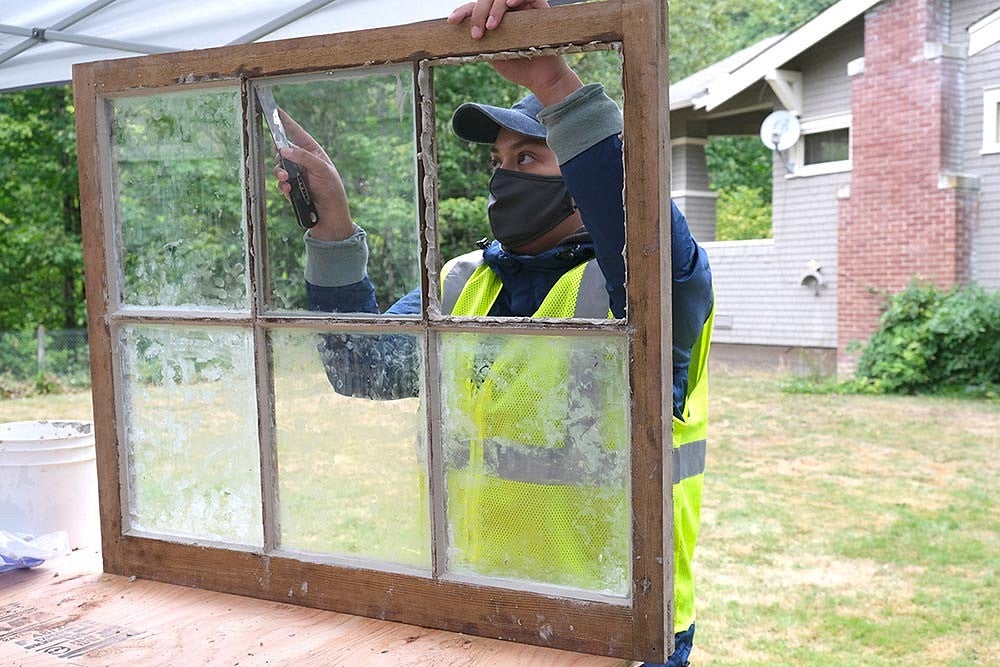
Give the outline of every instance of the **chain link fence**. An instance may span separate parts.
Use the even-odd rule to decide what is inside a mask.
[[[26,383],[53,383],[65,388],[84,388],[90,386],[89,346],[86,329],[48,330],[40,326],[35,331],[17,332],[0,332],[0,396],[11,386]]]

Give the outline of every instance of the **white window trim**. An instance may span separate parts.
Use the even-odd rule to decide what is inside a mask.
[[[843,113],[802,121],[800,125],[801,131],[801,138],[790,150],[790,160],[794,170],[785,178],[807,177],[846,172],[852,170],[853,136],[849,132],[849,159],[810,165],[803,165],[805,154],[805,135],[847,128],[850,132],[852,125],[852,113]]]
[[[987,154],[1000,153],[1000,137],[996,136],[996,130],[1000,113],[1000,86],[984,89],[983,94],[983,144],[980,153]]]

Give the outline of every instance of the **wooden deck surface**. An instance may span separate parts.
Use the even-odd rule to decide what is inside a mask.
[[[101,554],[94,550],[81,550],[31,569],[0,573],[0,664],[21,667],[52,666],[130,665],[155,666],[230,665],[244,667],[269,665],[320,666],[412,666],[615,667],[632,664],[621,660],[524,645],[218,593],[101,573]]]

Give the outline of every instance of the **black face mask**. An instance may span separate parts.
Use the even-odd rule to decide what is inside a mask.
[[[508,249],[517,249],[543,236],[572,214],[576,208],[561,176],[543,176],[496,168],[490,182],[488,212],[491,229],[495,238]]]

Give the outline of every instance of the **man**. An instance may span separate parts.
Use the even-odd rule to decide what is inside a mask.
[[[626,311],[621,113],[599,85],[585,85],[560,56],[493,62],[496,71],[532,93],[510,108],[465,103],[452,116],[453,129],[462,139],[492,145],[493,176],[490,183],[489,221],[495,240],[489,246],[448,263],[442,273],[442,308],[454,315],[573,317],[623,317]],[[563,363],[575,352],[548,355],[519,351],[505,344],[483,365],[474,351],[444,359],[445,375],[469,389],[441,388],[447,407],[467,418],[471,434],[452,448],[466,457],[448,472],[449,511],[454,517],[454,558],[480,573],[513,572],[559,584],[590,586],[603,580],[624,555],[613,539],[581,533],[581,505],[606,500],[611,514],[617,506],[600,482],[578,481],[537,477],[545,461],[521,456],[580,446],[586,436],[566,425],[566,434],[549,437],[542,447],[496,445],[529,438],[522,432],[534,424],[569,424],[570,418],[545,401],[572,381],[574,363]],[[667,666],[686,665],[694,632],[693,588],[691,562],[699,524],[707,400],[706,366],[713,300],[707,256],[692,238],[682,213],[672,205],[673,365],[676,649]],[[305,234],[307,294],[312,308],[330,312],[379,312],[366,268],[365,230],[354,224],[339,173],[322,148],[287,116],[289,135],[298,147],[283,149],[282,156],[302,165],[319,214],[319,223]],[[329,379],[339,393],[383,399],[417,394],[419,378],[413,340],[404,336],[353,337],[331,334],[320,347]],[[448,20],[456,25],[469,18],[474,39],[499,26],[506,11],[548,6],[543,0],[481,0],[458,7]],[[620,414],[597,414],[588,433],[599,433],[598,451],[609,453]],[[385,311],[396,314],[419,313],[421,297],[416,289]],[[497,423],[514,405],[530,405],[534,412],[514,426]],[[522,472],[500,472],[505,461],[532,460]],[[538,523],[548,532],[544,540],[526,545],[523,532],[541,532]],[[275,169],[282,191],[288,194],[287,173]],[[532,395],[530,401],[506,401],[519,392]],[[678,457],[692,457],[694,464],[677,465]],[[599,289],[585,288],[595,275]],[[480,377],[462,373],[475,366]],[[565,572],[549,572],[553,562]]]

